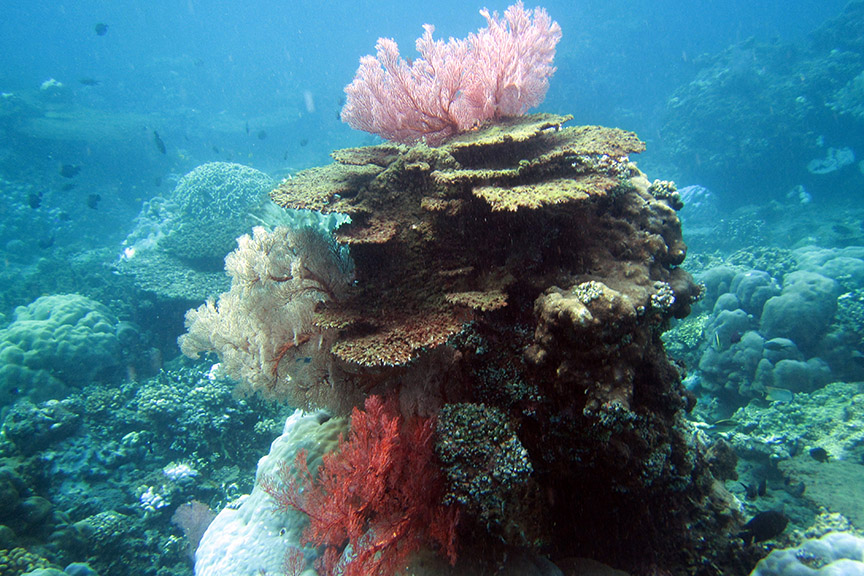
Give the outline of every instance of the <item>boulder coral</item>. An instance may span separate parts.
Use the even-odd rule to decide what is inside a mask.
[[[28,397],[34,401],[63,397],[72,390],[94,382],[115,383],[126,373],[122,361],[124,332],[138,332],[133,325],[120,321],[102,304],[86,297],[75,294],[61,294],[41,297],[30,304],[16,308],[12,322],[0,331],[0,394],[5,404],[19,397]]]
[[[235,163],[211,162],[199,166],[181,178],[172,192],[164,198],[158,197],[146,202],[137,220],[136,228],[125,241],[123,255],[118,264],[121,273],[132,275],[139,287],[168,299],[196,300],[217,294],[227,287],[222,270],[223,258],[235,247],[235,239],[260,222],[267,205],[267,193],[275,184],[269,176],[255,169]]]

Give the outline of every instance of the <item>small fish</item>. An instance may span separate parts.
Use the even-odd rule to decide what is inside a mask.
[[[98,204],[102,199],[100,194],[96,193],[92,193],[87,196],[86,203],[87,207],[94,210],[98,208]]]
[[[220,149],[216,146],[214,144],[211,148],[214,153],[218,154],[220,153]]]
[[[743,538],[746,544],[751,544],[765,541],[775,537],[782,533],[788,524],[789,518],[782,512],[774,510],[768,510],[757,514],[748,522],[744,526],[742,531],[738,536]]]
[[[55,238],[53,234],[52,235],[45,237],[39,239],[37,243],[38,247],[42,249],[46,249],[52,247],[55,241]]]
[[[731,419],[723,419],[715,422],[707,429],[713,432],[722,433],[730,432],[735,429],[739,425],[738,421]]]
[[[763,477],[760,481],[757,487],[757,492],[758,496],[765,496],[767,493],[767,478]]]
[[[739,343],[741,341],[742,335],[739,331],[734,331],[730,336],[730,343],[733,344]]]
[[[97,79],[90,77],[86,77],[79,79],[79,81],[82,85],[87,86],[95,86],[100,84],[100,83]]]
[[[812,458],[821,463],[827,463],[830,459],[830,454],[824,448],[820,447],[814,447],[809,450],[809,453]]]
[[[100,22],[95,25],[94,28],[96,35],[100,36],[104,36],[107,34],[108,30],[108,25]]]
[[[792,401],[794,397],[794,393],[791,391],[785,388],[770,386],[765,386],[765,392],[764,399],[770,402],[780,402],[787,403]]]
[[[720,337],[719,333],[715,331],[713,337],[713,343],[714,349],[719,351],[722,349]]]
[[[249,123],[248,120],[245,123],[245,130],[247,135],[249,135],[250,131]]]
[[[744,482],[739,482],[745,490],[745,496],[747,500],[755,500],[758,496],[758,486],[742,483]]]
[[[67,178],[73,178],[79,174],[81,170],[81,166],[74,165],[70,164],[62,164],[59,169],[59,173],[62,177]]]
[[[62,211],[58,214],[58,219],[62,222],[67,222],[71,221],[71,216],[68,212]]]
[[[257,138],[260,140],[265,140],[267,137],[267,132],[264,130],[260,130],[257,134]]]
[[[27,198],[27,202],[30,208],[34,210],[40,208],[43,194],[41,191],[37,193],[33,192],[28,194]]]
[[[310,141],[306,138],[304,138],[300,140],[300,146],[303,147],[307,146],[309,142]]]
[[[77,184],[73,182],[69,182],[61,186],[61,191],[67,192],[77,187]]]
[[[162,154],[166,154],[166,146],[164,142],[159,135],[157,131],[153,130],[153,137],[154,143],[158,151]]]

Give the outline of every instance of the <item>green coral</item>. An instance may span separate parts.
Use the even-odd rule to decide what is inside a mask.
[[[833,324],[854,341],[854,345],[859,349],[864,349],[864,289],[856,289],[838,296],[837,303],[837,310],[834,317],[835,319]]]
[[[697,352],[698,348],[704,339],[706,327],[712,319],[712,315],[709,311],[697,315],[691,316],[679,321],[669,330],[662,335],[663,340],[667,350],[673,357],[681,358],[688,354],[692,354]]]
[[[726,259],[727,263],[740,266],[744,269],[764,270],[771,276],[778,279],[782,279],[786,273],[796,270],[798,266],[792,251],[787,249],[758,245],[756,246],[748,246],[733,253]]]
[[[771,454],[778,459],[788,458],[790,454],[804,451],[817,446],[825,449],[832,458],[860,461],[864,454],[864,390],[860,383],[844,383],[836,382],[808,394],[796,394],[791,402],[774,402],[767,408],[752,404],[739,409],[733,417],[739,424],[732,438],[734,445],[739,442],[761,443],[770,448]]]

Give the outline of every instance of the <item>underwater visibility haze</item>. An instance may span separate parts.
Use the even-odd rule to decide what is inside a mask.
[[[864,575],[864,0],[691,2],[599,0],[493,3],[201,1],[35,3],[6,0],[0,30],[0,576],[588,575]]]

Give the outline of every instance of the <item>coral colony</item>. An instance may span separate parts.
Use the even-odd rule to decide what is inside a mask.
[[[302,513],[308,527],[292,546],[281,540],[284,573],[298,573],[312,560],[321,574],[388,575],[404,569],[424,550],[468,572],[490,573],[514,558],[588,556],[638,573],[712,573],[739,522],[711,473],[705,447],[683,422],[690,401],[660,339],[672,318],[686,316],[701,290],[680,266],[686,252],[676,211],[681,204],[673,183],[649,180],[629,159],[645,147],[633,133],[595,126],[565,127],[570,116],[525,113],[545,96],[560,28],[543,9],[525,10],[520,1],[500,16],[482,11],[488,26],[462,40],[434,41],[430,25],[416,44],[421,57],[406,63],[392,40],[379,39],[376,56],[363,57],[341,117],[350,125],[383,136],[390,143],[335,151],[333,165],[302,171],[270,193],[278,206],[352,218],[328,236],[317,230],[255,229],[225,261],[232,289],[187,315],[188,332],[179,342],[187,356],[215,350],[225,371],[245,389],[307,410],[324,409],[331,415],[302,426],[331,430],[337,421],[344,432],[338,441],[319,442],[310,430],[293,454],[260,475],[257,489],[239,512],[248,519],[263,492],[268,515]],[[199,574],[234,574],[219,537],[239,511],[225,509],[205,536],[197,554]]]
[[[490,119],[521,115],[542,102],[548,89],[548,80],[555,70],[552,64],[561,29],[542,8],[527,12],[520,3],[508,8],[502,19],[484,9],[481,13],[489,25],[464,40],[451,38],[447,42],[433,39],[434,26],[424,25],[424,35],[415,42],[421,56],[410,64],[401,58],[396,44],[392,39],[380,38],[376,46],[377,55],[363,57],[354,80],[346,89],[347,100],[341,115],[342,119],[354,128],[377,134],[394,142],[413,143],[423,139],[432,146],[454,134],[471,129]]]

